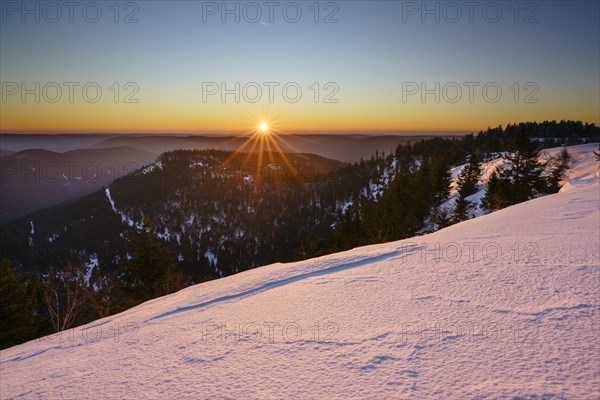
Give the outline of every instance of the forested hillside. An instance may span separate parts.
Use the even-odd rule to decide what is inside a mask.
[[[309,154],[255,153],[251,154],[209,150],[180,150],[163,153],[155,162],[85,197],[31,214],[1,226],[2,298],[10,298],[13,303],[3,305],[2,315],[9,321],[11,307],[26,308],[21,320],[9,322],[1,340],[4,347],[54,330],[61,330],[118,312],[137,304],[193,284],[234,274],[260,265],[304,259],[364,245],[392,241],[435,230],[506,206],[558,191],[571,159],[567,151],[552,157],[541,157],[541,148],[600,141],[600,130],[593,125],[565,121],[511,125],[453,139],[436,138],[398,146],[393,154],[375,154],[369,159],[350,165]]]

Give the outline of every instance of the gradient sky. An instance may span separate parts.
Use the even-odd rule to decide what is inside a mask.
[[[472,22],[463,1],[457,1],[463,16],[454,24],[455,8],[443,8],[447,2],[356,1],[319,2],[319,23],[314,22],[314,1],[297,1],[303,13],[297,24],[285,21],[282,9],[288,2],[279,2],[269,24],[268,8],[258,1],[263,14],[260,23],[246,22],[242,10],[238,24],[230,14],[224,24],[220,19],[223,2],[179,1],[137,1],[136,23],[121,22],[135,8],[121,1],[118,24],[114,22],[113,1],[97,1],[103,14],[98,23],[85,22],[82,13],[83,0],[70,23],[65,6],[57,23],[46,22],[42,8],[39,24],[28,14],[24,23],[20,12],[25,3],[1,1],[0,70],[3,91],[0,115],[0,132],[193,132],[248,131],[264,119],[282,131],[474,131],[510,122],[573,119],[600,123],[600,9],[598,1],[481,2],[475,7]],[[39,103],[29,94],[23,103],[20,94],[7,94],[12,81],[34,87],[34,83],[97,82],[104,92],[97,103],[84,102],[79,85],[70,104],[65,85],[60,101],[51,104],[42,95]],[[225,83],[229,88],[255,81],[263,87],[262,101],[252,104],[242,98],[238,104],[230,94],[223,103],[218,95],[203,100],[203,82]],[[441,96],[437,104],[432,93],[422,101],[420,93],[403,98],[403,88],[407,82],[424,83],[430,88],[454,81],[462,87],[462,97],[454,104]],[[325,83],[334,82],[339,89],[335,103],[314,102],[311,86],[318,81],[323,98]],[[296,82],[304,90],[298,103],[286,102],[280,88],[287,82]],[[503,90],[499,102],[486,102],[481,87],[491,81]],[[440,22],[435,22],[435,15],[409,15],[402,12],[424,4],[429,8],[440,7]],[[123,103],[126,82],[136,83],[138,104]],[[279,82],[273,103],[269,102],[267,88],[262,82]],[[115,104],[110,86],[116,81],[121,84],[120,101]],[[465,82],[478,82],[471,104]],[[334,10],[335,3],[337,23],[323,23],[323,19]],[[218,6],[217,15],[203,15],[203,7]],[[524,102],[526,95],[536,88],[535,103]],[[497,4],[503,12],[498,22],[492,24]],[[253,18],[256,10],[248,7],[246,17]],[[48,7],[46,16],[53,19],[55,11]],[[521,90],[515,103],[515,81]],[[287,18],[294,18],[294,8],[288,8]],[[87,16],[94,17],[94,9],[89,7]],[[34,9],[36,2],[28,2],[25,6]],[[227,7],[234,8],[237,2],[227,2]],[[454,97],[456,93],[452,88],[447,96]],[[523,23],[528,15],[533,23]]]

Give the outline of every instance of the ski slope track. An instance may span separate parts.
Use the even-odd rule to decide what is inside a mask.
[[[82,327],[0,351],[0,398],[5,399],[77,399],[110,398],[126,399],[271,398],[312,399],[599,399],[600,395],[600,192],[598,164],[592,152],[596,145],[570,147],[574,163],[562,192],[533,200],[429,234],[397,242],[369,246],[301,262],[269,265],[222,279],[196,285]]]

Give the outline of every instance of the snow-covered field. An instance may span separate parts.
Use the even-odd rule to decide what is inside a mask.
[[[598,399],[600,392],[600,192],[597,163],[592,153],[593,145],[569,151],[576,154],[565,190],[413,239],[361,248],[299,263],[275,264],[188,288],[177,293],[148,302],[123,313],[56,335],[0,351],[0,398],[116,398],[120,399],[253,398],[490,399]]]

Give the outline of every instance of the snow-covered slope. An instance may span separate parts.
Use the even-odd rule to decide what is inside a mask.
[[[596,159],[592,155],[595,150],[598,149],[598,143],[592,143],[588,144],[571,146],[566,147],[571,157],[571,161],[565,177],[565,183],[561,191],[567,191],[574,185],[588,185],[587,180],[597,178],[598,168],[598,164]],[[509,153],[506,152],[502,153],[496,153],[495,156],[481,164],[481,174],[479,179],[477,192],[465,199],[472,204],[472,208],[467,213],[470,219],[484,215],[485,213],[481,206],[481,202],[487,190],[488,182],[494,173],[498,173],[507,168],[511,168],[512,164],[506,157]],[[449,197],[439,208],[452,216],[459,196],[457,191],[458,177],[467,164],[463,164],[451,168],[451,180],[449,190]],[[563,147],[555,147],[557,148],[546,149],[540,152],[540,160],[542,164],[546,164],[550,158],[558,156]],[[430,232],[438,229],[434,223],[430,221],[420,232]]]
[[[590,154],[598,150],[598,144],[588,144],[586,145],[571,146],[567,148],[572,158],[571,168],[566,171],[566,181],[561,189],[561,193],[567,191],[579,186],[586,186],[597,181],[600,176],[598,165],[598,160]],[[548,156],[555,156],[560,152],[560,148],[546,150],[545,154]]]
[[[417,238],[361,248],[303,262],[265,266],[230,277],[190,287],[175,294],[150,301],[125,312],[55,336],[0,351],[0,397],[5,398],[127,398],[251,398],[494,399],[594,399],[600,397],[600,226],[598,166],[589,150],[575,164],[588,166],[572,170],[570,190],[518,205]]]

